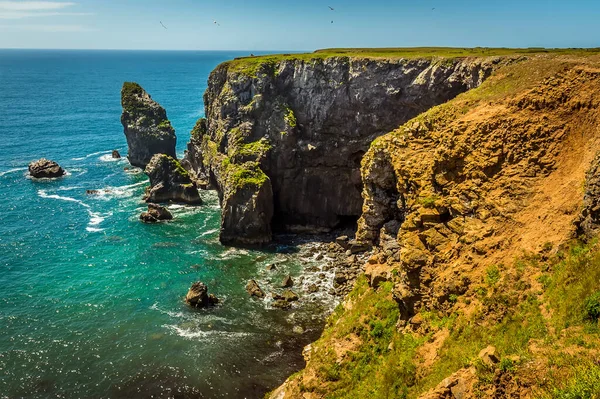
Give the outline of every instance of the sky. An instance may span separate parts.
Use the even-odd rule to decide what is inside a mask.
[[[486,47],[600,47],[600,0],[387,0],[136,0],[0,1],[0,48],[194,50],[268,50],[310,51],[321,48],[344,47],[415,47],[419,46]]]

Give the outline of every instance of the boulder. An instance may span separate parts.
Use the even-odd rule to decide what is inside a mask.
[[[166,220],[172,220],[173,216],[169,210],[165,207],[156,204],[150,203],[148,206],[148,211],[141,214],[139,219],[146,223],[155,223]]]
[[[360,242],[356,240],[350,240],[348,244],[348,248],[351,254],[354,254],[364,252],[370,249],[371,248],[371,244],[367,242]]]
[[[265,295],[263,291],[255,280],[250,280],[247,284],[245,288],[248,293],[252,296],[254,297],[261,298],[261,299],[265,297]]]
[[[125,82],[121,92],[121,102],[123,110],[121,120],[128,145],[128,160],[134,166],[145,168],[155,154],[166,154],[176,159],[176,138],[175,131],[167,117],[165,109],[155,102],[139,84],[131,82]]]
[[[34,178],[57,178],[65,175],[66,171],[55,162],[44,158],[40,159],[29,164],[29,171],[30,175]]]
[[[287,289],[283,291],[282,295],[283,299],[289,302],[291,302],[298,301],[299,297],[298,295],[289,289]]]
[[[200,308],[204,308],[210,306],[215,305],[220,301],[212,294],[208,294],[208,290],[207,286],[203,283],[198,281],[193,284],[187,294],[185,299],[188,304],[193,307]]]
[[[349,244],[350,239],[349,238],[348,236],[340,236],[335,239],[336,244],[337,244],[345,250],[348,250],[350,245]]]
[[[499,361],[499,360],[496,348],[492,346],[488,346],[480,352],[478,356],[482,361],[484,364],[491,368],[494,368],[495,366]]]
[[[113,159],[120,159],[121,157],[121,156],[118,150],[114,149],[116,150],[113,150],[111,155]]]
[[[279,300],[275,300],[271,305],[274,309],[275,308],[286,310],[291,308],[291,304],[287,301],[282,299],[277,299]]]
[[[276,264],[270,264],[266,266],[266,270],[269,271],[276,271],[277,269],[277,268]]]
[[[86,195],[98,195],[100,193],[99,190],[93,189],[89,189],[87,190],[86,191]]]
[[[290,275],[286,276],[282,282],[282,288],[288,288],[293,287],[294,283]]]
[[[145,196],[146,202],[159,202],[157,203],[172,202],[190,204],[201,204],[202,202],[197,188],[190,178],[189,174],[180,164],[176,159],[166,154],[155,154],[145,168],[145,173],[149,176],[151,185]]]

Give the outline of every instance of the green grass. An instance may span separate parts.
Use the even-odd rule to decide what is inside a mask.
[[[387,59],[414,59],[421,58],[425,59],[442,58],[441,62],[446,64],[450,60],[471,57],[503,56],[544,54],[559,55],[574,55],[583,56],[600,54],[600,48],[580,49],[556,49],[534,48],[460,48],[438,47],[418,47],[414,48],[335,48],[318,50],[312,53],[286,54],[277,54],[249,57],[243,57],[221,64],[232,72],[240,72],[253,77],[260,73],[275,76],[277,67],[280,62],[289,60],[319,63],[325,59],[335,57],[345,57],[348,61],[352,58]]]

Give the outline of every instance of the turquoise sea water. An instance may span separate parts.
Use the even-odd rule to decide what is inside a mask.
[[[220,62],[244,54],[229,52],[138,52],[32,51],[0,50],[0,198],[0,397],[121,398],[148,397],[259,397],[302,366],[299,348],[316,338],[323,314],[334,302],[324,294],[304,295],[298,308],[288,312],[270,309],[268,302],[250,300],[243,288],[248,279],[256,277],[268,292],[288,273],[298,277],[306,266],[319,265],[304,247],[277,245],[269,253],[222,247],[218,242],[219,214],[218,198],[214,192],[201,192],[205,205],[198,207],[172,207],[176,217],[172,223],[151,226],[139,223],[138,215],[144,208],[141,196],[147,180],[144,174],[124,170],[128,161],[110,159],[111,150],[127,151],[120,121],[120,90],[123,80],[137,81],[165,108],[178,134],[178,150],[181,155],[195,121],[203,114],[202,98],[209,72]],[[182,299],[195,280],[203,280],[223,302],[217,308],[198,311],[187,308]],[[58,161],[70,175],[53,181],[33,181],[26,176],[27,163],[42,156]],[[266,272],[266,264],[279,262],[278,272]],[[100,196],[85,195],[91,189],[100,190]]]

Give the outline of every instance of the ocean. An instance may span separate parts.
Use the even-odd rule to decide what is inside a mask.
[[[0,199],[0,398],[169,398],[258,398],[303,366],[300,348],[317,338],[321,330],[324,316],[336,303],[326,293],[306,294],[304,290],[313,277],[304,277],[304,268],[321,265],[308,245],[280,244],[264,252],[224,247],[218,241],[220,210],[216,192],[201,191],[204,206],[170,206],[175,215],[174,222],[146,226],[137,219],[145,207],[141,197],[148,180],[141,171],[128,170],[126,142],[120,122],[120,91],[123,81],[137,81],[165,108],[178,136],[178,156],[182,156],[192,128],[203,112],[202,98],[210,71],[223,61],[247,54],[235,52],[55,51],[35,50],[0,50]],[[302,294],[300,303],[291,311],[272,310],[267,301],[250,299],[244,288],[248,279],[255,278],[270,292],[288,273],[300,281],[294,289]],[[206,310],[192,310],[182,301],[192,283],[201,280],[222,300],[219,306]],[[57,180],[31,180],[27,175],[27,163],[43,157],[57,161],[69,175]],[[114,161],[109,154],[117,148],[125,158]],[[266,271],[267,264],[277,263],[277,272]],[[85,190],[99,190],[99,195],[88,195]],[[326,275],[324,291],[332,278]]]

